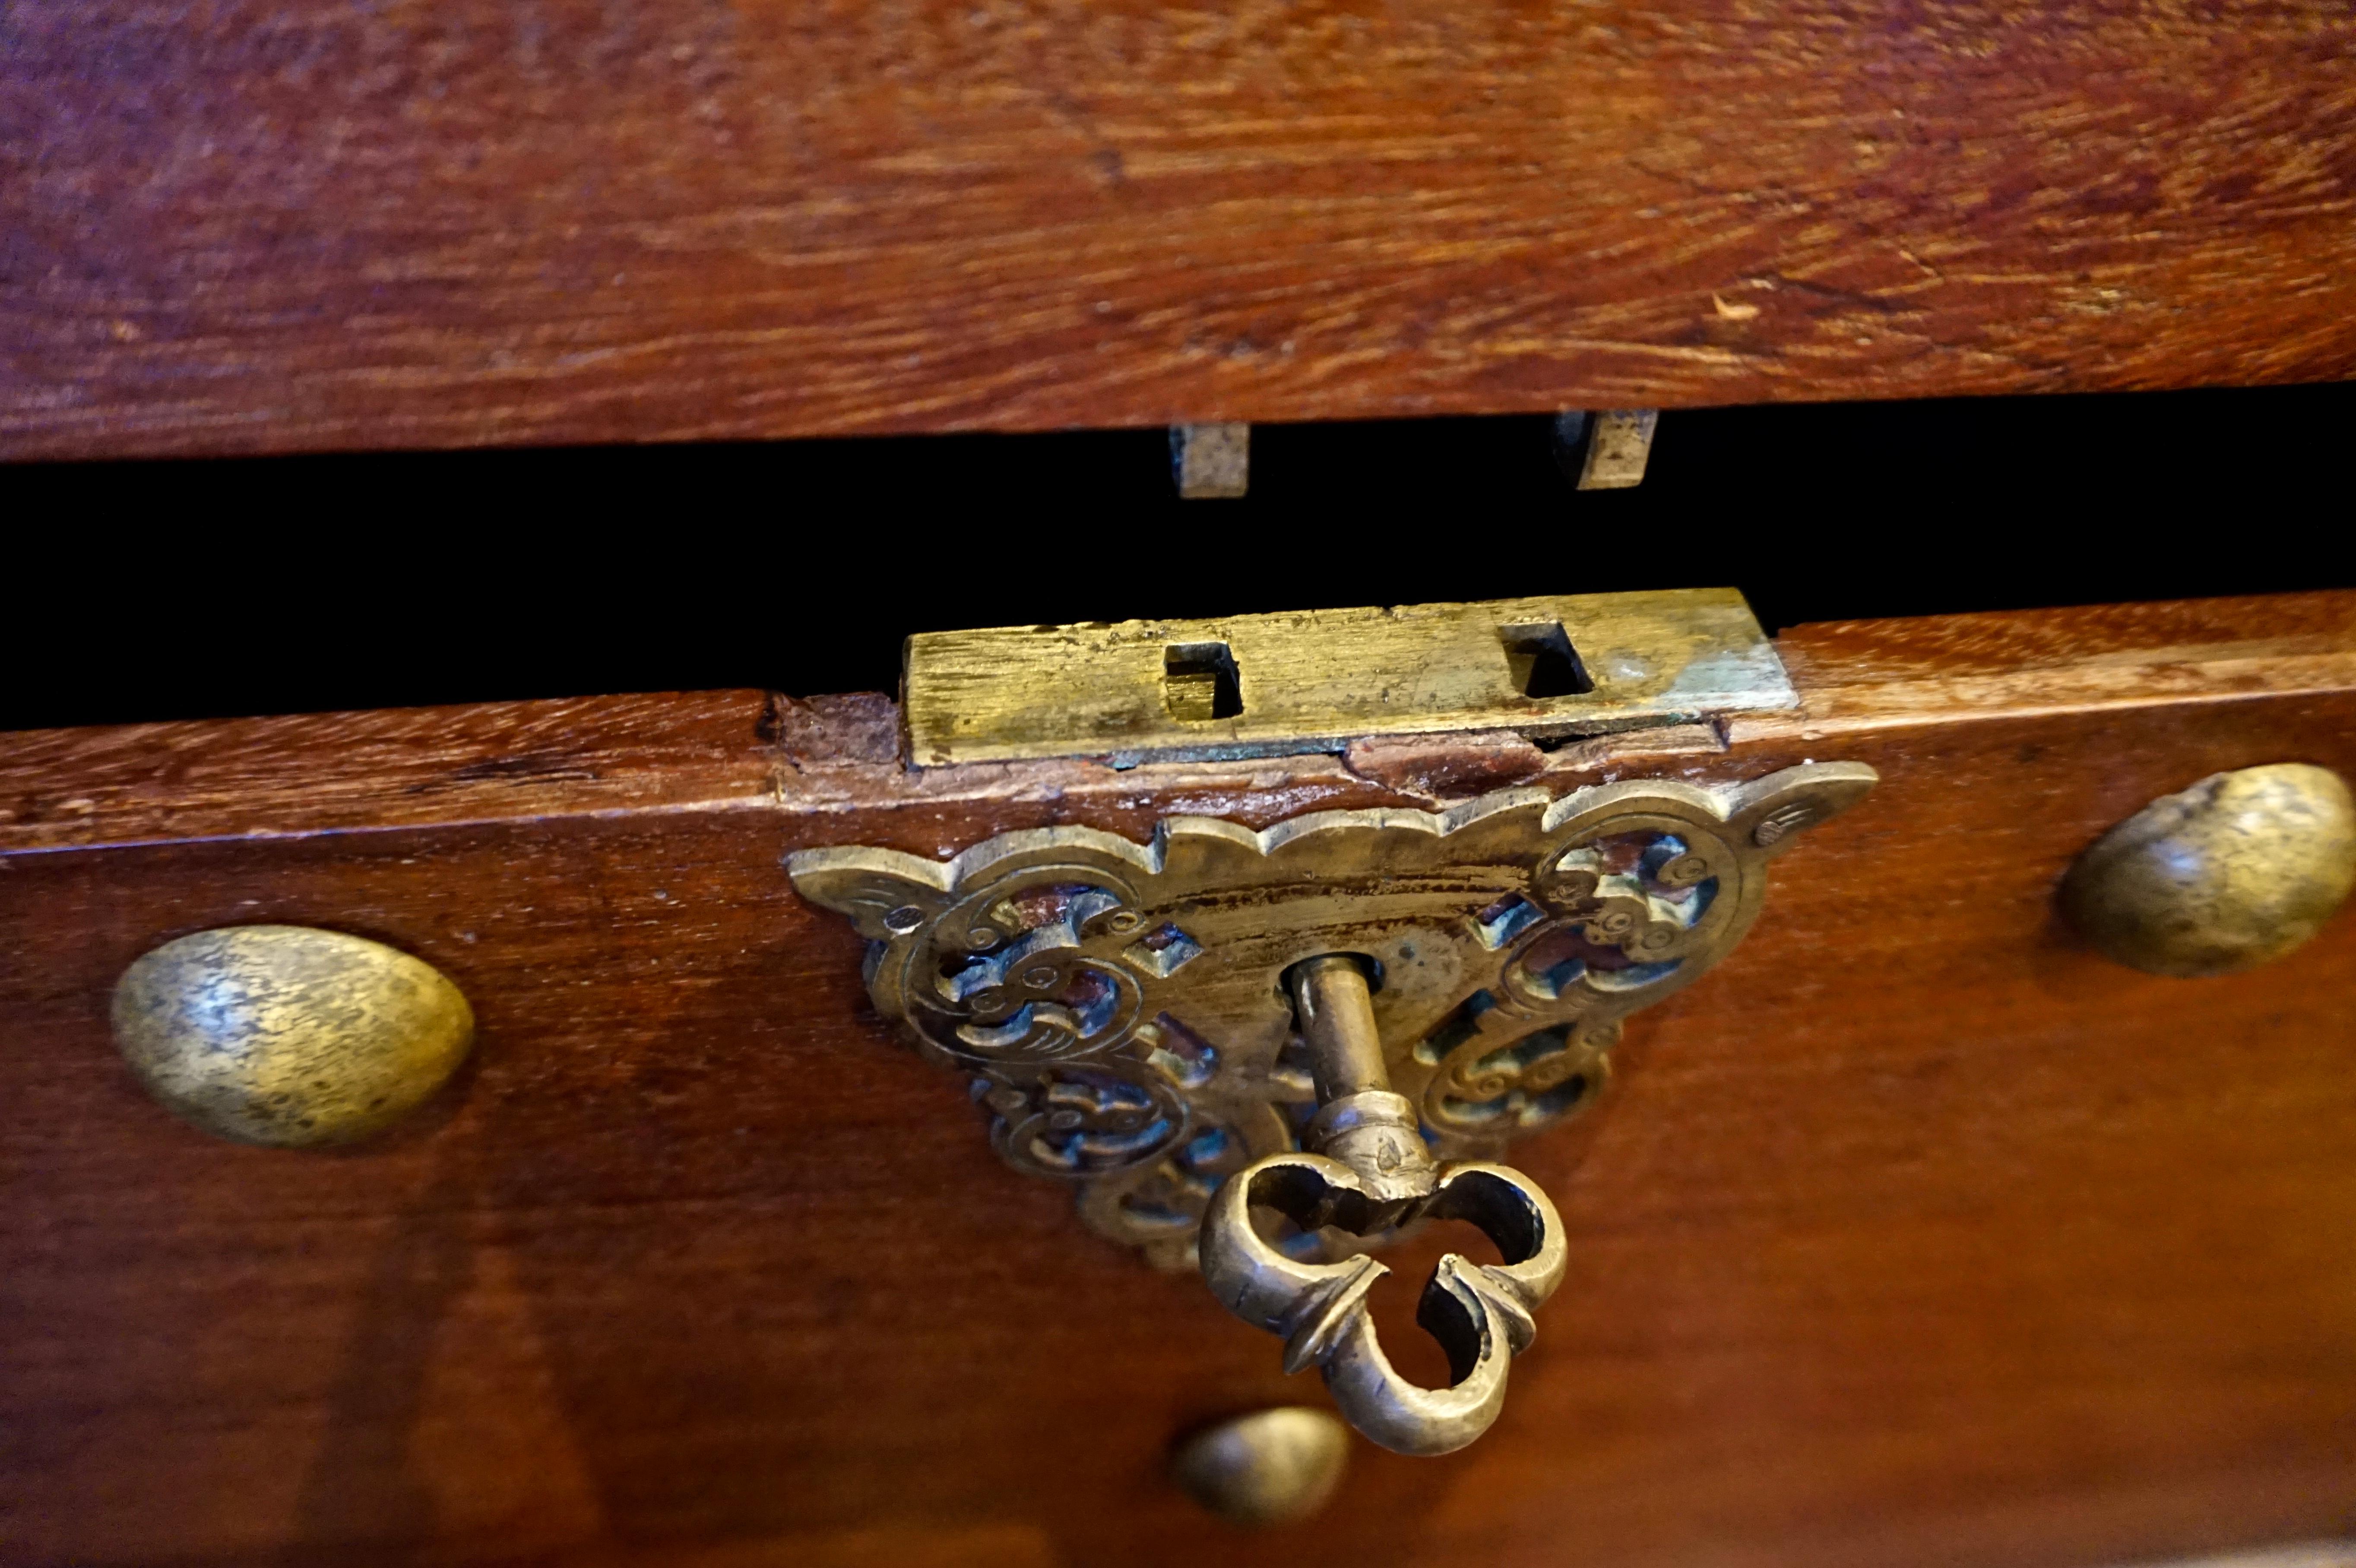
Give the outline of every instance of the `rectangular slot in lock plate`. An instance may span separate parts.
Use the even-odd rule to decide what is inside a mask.
[[[1687,590],[1378,608],[1309,611],[1197,621],[1100,623],[918,634],[907,642],[904,696],[910,759],[918,766],[1083,756],[1105,756],[1119,767],[1146,761],[1243,758],[1343,749],[1352,739],[1504,730],[1543,741],[1683,722],[1718,714],[1795,708],[1798,700],[1777,656],[1740,594],[1733,590]]]

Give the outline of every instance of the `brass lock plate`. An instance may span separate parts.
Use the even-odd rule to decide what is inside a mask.
[[[1729,713],[1797,708],[1797,698],[1771,644],[1737,591],[1687,590],[1248,615],[1218,620],[1147,621],[926,633],[908,640],[904,702],[910,759],[917,766],[1105,755],[1118,766],[1155,760],[1236,759],[1341,749],[1355,738],[1508,730],[1539,740],[1601,734]]]
[[[1553,795],[1539,786],[1496,791],[1442,812],[1389,808],[1310,813],[1259,831],[1207,816],[1166,817],[1149,844],[1069,825],[1003,833],[943,862],[865,846],[802,850],[787,862],[800,894],[852,919],[871,944],[866,976],[874,1005],[930,1060],[968,1075],[999,1154],[1018,1169],[1076,1182],[1085,1222],[1168,1268],[1189,1267],[1204,1212],[1222,1179],[1258,1158],[1293,1148],[1318,1100],[1281,978],[1299,961],[1340,952],[1369,958],[1379,979],[1373,1004],[1393,1087],[1419,1107],[1424,1136],[1440,1159],[1497,1157],[1508,1141],[1576,1114],[1603,1089],[1622,1019],[1697,979],[1738,942],[1762,908],[1768,862],[1809,827],[1862,798],[1877,776],[1862,763],[1807,763],[1743,784],[1622,781]]]

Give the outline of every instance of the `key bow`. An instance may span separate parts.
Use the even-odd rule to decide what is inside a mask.
[[[1534,1338],[1534,1311],[1559,1285],[1567,1263],[1559,1219],[1544,1191],[1516,1170],[1483,1162],[1451,1163],[1429,1177],[1429,1190],[1403,1200],[1376,1194],[1351,1166],[1322,1155],[1301,1153],[1269,1156],[1231,1177],[1215,1197],[1204,1222],[1201,1254],[1204,1276],[1222,1303],[1241,1318],[1285,1338],[1287,1373],[1319,1366],[1342,1413],[1371,1440],[1396,1452],[1422,1457],[1448,1453],[1472,1443],[1493,1424],[1503,1406],[1510,1362]],[[1439,1262],[1419,1304],[1418,1323],[1447,1350],[1454,1381],[1445,1389],[1426,1389],[1400,1376],[1383,1350],[1365,1297],[1388,1267],[1364,1253],[1331,1264],[1293,1259],[1261,1235],[1250,1214],[1257,1206],[1276,1209],[1306,1232],[1333,1226],[1361,1235],[1419,1219],[1462,1219],[1476,1224],[1498,1246],[1505,1262],[1484,1265],[1451,1253]]]

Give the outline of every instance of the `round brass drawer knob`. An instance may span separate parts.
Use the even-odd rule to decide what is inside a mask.
[[[1192,1435],[1174,1453],[1172,1470],[1178,1486],[1207,1510],[1235,1523],[1257,1528],[1303,1520],[1320,1509],[1337,1488],[1346,1467],[1350,1433],[1339,1418],[1321,1409],[1293,1406],[1271,1408],[1226,1421]]]
[[[2356,887],[2356,813],[2347,784],[2329,769],[2300,763],[2278,763],[2213,774],[2178,793],[2158,798],[2113,828],[2082,854],[2062,886],[2062,908],[2072,923],[2104,955],[2142,971],[2171,976],[2202,976],[2247,968],[2281,956],[2308,940]]]
[[[292,1148],[344,1143],[369,1136],[401,1120],[444,1084],[466,1056],[474,1034],[471,1008],[458,988],[432,965],[381,944],[340,933],[299,926],[255,925],[203,931],[164,944],[132,963],[114,988],[112,1015],[118,1047],[148,1090],[165,1107],[207,1132],[248,1144]]]

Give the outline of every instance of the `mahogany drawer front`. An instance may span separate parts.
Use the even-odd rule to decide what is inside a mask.
[[[2356,372],[2356,288],[2340,264],[2356,188],[2355,20],[2337,0],[2049,0],[1959,10],[1885,0],[1730,7],[1708,0],[1380,8],[1335,0],[1250,10],[1011,0],[860,7],[790,0],[617,10],[593,0],[445,0],[357,12],[332,0],[232,0],[197,16],[111,1],[30,0],[0,31],[0,90],[17,156],[0,208],[0,454],[93,456],[1326,419],[2330,379]]]
[[[904,772],[888,701],[725,693],[22,734],[0,742],[0,1147],[6,1153],[5,1538],[16,1563],[2077,1563],[2130,1561],[2344,1531],[2356,1424],[2356,919],[2265,969],[2203,981],[2158,980],[2100,959],[2057,922],[2054,883],[2089,840],[2147,801],[2218,770],[2296,759],[2356,774],[2356,595],[1807,626],[1780,640],[1804,709],[1519,756],[1504,748],[1108,768],[1069,762]],[[1207,1417],[1320,1395],[1186,1276],[1157,1275],[1079,1226],[1065,1192],[999,1164],[958,1083],[917,1061],[868,1009],[849,925],[795,897],[780,863],[795,848],[862,842],[937,857],[1007,828],[1077,822],[1141,838],[1173,811],[1264,824],[1320,806],[1430,805],[1526,772],[1554,788],[1625,776],[1723,782],[1830,757],[1870,763],[1880,786],[1779,864],[1761,923],[1707,980],[1633,1019],[1618,1078],[1593,1114],[1515,1148],[1561,1207],[1572,1263],[1495,1431],[1444,1461],[1358,1451],[1343,1496],[1311,1527],[1248,1538],[1200,1516],[1162,1477],[1170,1440]],[[380,1142],[327,1155],[209,1141],[145,1099],[108,1038],[107,994],[132,958],[184,932],[266,920],[350,930],[425,957],[465,988],[480,1023],[475,1058],[430,1113]]]

